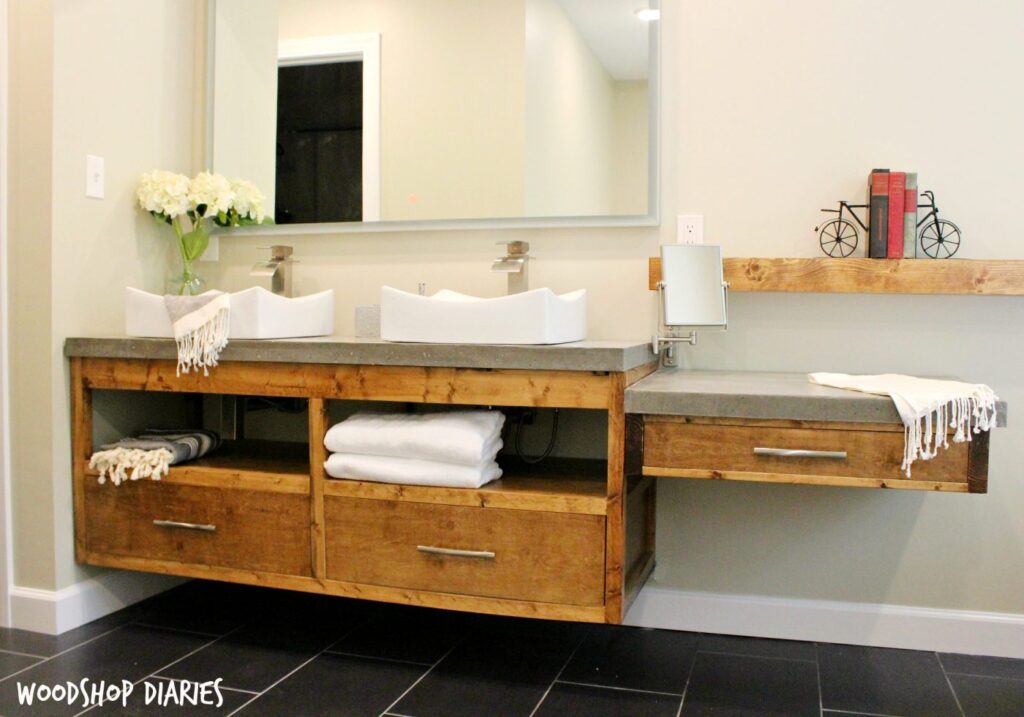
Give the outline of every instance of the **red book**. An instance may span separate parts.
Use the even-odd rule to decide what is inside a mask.
[[[891,172],[889,176],[889,185],[888,192],[889,196],[888,211],[887,251],[886,257],[890,259],[898,259],[904,256],[904,210],[906,199],[906,172]]]

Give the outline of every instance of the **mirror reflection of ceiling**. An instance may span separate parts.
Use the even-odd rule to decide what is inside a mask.
[[[648,214],[649,38],[652,26],[636,17],[637,0],[261,0],[259,17],[251,0],[216,0],[211,132],[212,164],[218,172],[249,177],[265,190],[279,223],[333,221],[340,215],[366,221],[400,221],[638,216]],[[351,117],[352,111],[338,110],[339,97],[321,97],[334,79],[311,76],[310,61],[290,60],[287,76],[279,66],[278,48],[301,47],[333,38],[368,38],[379,41],[379,121],[368,126],[331,127],[330,116]],[[343,211],[325,206],[343,194],[356,204]],[[356,112],[367,112],[369,73]],[[309,127],[296,125],[293,116],[319,118]],[[326,101],[330,113],[307,102]],[[280,105],[300,100],[301,108]]]

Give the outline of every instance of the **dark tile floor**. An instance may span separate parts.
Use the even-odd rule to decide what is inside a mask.
[[[286,717],[362,715],[404,717],[634,717],[857,715],[984,717],[1024,716],[1024,660],[795,642],[490,617],[386,605],[197,581],[58,637],[0,629],[0,716],[24,715],[229,715]],[[19,694],[34,684],[92,689],[103,680],[109,689],[132,685],[129,697],[85,708],[84,697],[40,700],[38,692],[32,705],[19,704]],[[204,705],[195,684],[219,679],[217,691],[210,688]]]

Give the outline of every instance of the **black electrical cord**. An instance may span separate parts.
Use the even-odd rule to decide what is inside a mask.
[[[514,445],[516,453],[520,460],[528,464],[537,464],[549,457],[555,446],[558,434],[559,416],[559,409],[555,408],[553,414],[551,433],[548,444],[542,454],[538,456],[528,456],[523,452],[521,439],[523,431],[523,427],[526,415],[525,411],[521,412],[517,422],[514,440]]]

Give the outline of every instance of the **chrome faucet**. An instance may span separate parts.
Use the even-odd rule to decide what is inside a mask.
[[[250,276],[265,278],[270,277],[270,290],[275,294],[287,297],[292,297],[292,264],[296,261],[291,258],[293,251],[293,247],[285,245],[274,245],[270,247],[260,247],[271,251],[271,257],[269,261],[262,262],[255,264],[250,272]]]
[[[497,243],[507,246],[506,256],[495,259],[492,265],[491,270],[507,274],[508,295],[528,291],[528,279],[529,243],[524,241],[509,241]]]

